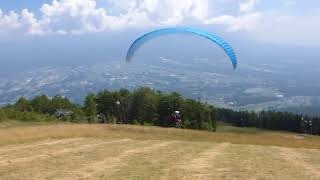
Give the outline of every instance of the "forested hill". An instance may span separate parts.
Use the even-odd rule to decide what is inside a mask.
[[[118,91],[112,91],[104,90],[96,94],[88,94],[85,99],[83,105],[76,104],[69,101],[68,98],[61,96],[48,97],[45,95],[37,96],[30,100],[22,97],[13,105],[6,106],[0,109],[0,121],[10,119],[25,121],[44,120],[51,120],[56,119],[66,121],[78,122],[99,123],[140,124],[143,125],[151,125],[167,127],[174,127],[214,131],[216,130],[216,121],[224,121],[240,127],[255,127],[265,129],[280,130],[320,135],[320,118],[313,117],[313,118],[301,115],[285,112],[264,111],[259,113],[243,111],[238,112],[228,109],[220,109],[206,103],[191,99],[185,99],[178,93],[165,93],[148,88],[143,87],[131,92],[125,88]],[[181,122],[178,127],[174,119],[173,119],[175,112],[179,112],[179,118]]]

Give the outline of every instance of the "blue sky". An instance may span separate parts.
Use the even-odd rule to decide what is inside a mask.
[[[94,33],[104,33],[125,32],[129,33],[133,30],[147,31],[155,28],[173,26],[190,26],[203,27],[210,30],[222,29],[224,33],[233,36],[245,36],[256,41],[279,44],[293,44],[307,46],[320,46],[320,38],[318,34],[320,27],[320,2],[312,0],[95,0],[33,0],[31,1],[14,0],[0,1],[0,38],[5,41],[16,40],[20,38],[39,36],[51,36],[57,34],[64,36],[75,35],[84,35]]]
[[[233,45],[241,61],[262,59],[267,61],[271,60],[276,61],[284,58],[291,59],[300,59],[312,61],[320,56],[317,50],[320,46],[320,1],[308,0],[96,0],[1,0],[0,5],[0,74],[18,67],[24,68],[35,64],[46,65],[50,62],[78,63],[86,61],[97,61],[124,57],[128,47],[135,38],[144,33],[161,27],[190,26],[206,29],[224,38]],[[193,41],[194,46],[206,48],[206,44],[201,41]],[[175,38],[177,44],[186,43],[191,39],[186,38],[182,40]],[[165,44],[157,43],[159,47],[166,48]],[[192,46],[188,46],[192,52]]]

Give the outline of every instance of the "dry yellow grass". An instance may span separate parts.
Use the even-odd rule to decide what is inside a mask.
[[[12,127],[8,128],[0,129],[0,146],[6,144],[32,142],[36,140],[47,139],[75,138],[80,137],[88,137],[110,139],[116,139],[129,138],[139,140],[177,140],[203,142],[228,142],[236,144],[245,144],[288,147],[301,148],[307,148],[320,149],[320,136],[315,136],[301,135],[293,133],[289,133],[273,131],[265,131],[252,129],[230,128],[228,127],[214,133],[205,131],[190,130],[186,130],[171,128],[150,127],[123,125],[101,125],[97,124],[93,125],[83,124],[61,124],[41,125],[37,125]]]
[[[304,136],[302,139],[298,134],[288,133],[261,131],[253,129],[234,129],[226,128],[214,133],[199,131],[120,125],[51,124],[53,125],[38,125],[0,128],[0,179],[291,179],[320,179],[320,137]]]

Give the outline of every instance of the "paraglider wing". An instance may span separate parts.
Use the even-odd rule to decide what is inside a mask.
[[[145,43],[150,40],[164,35],[173,34],[178,33],[176,34],[186,33],[198,35],[202,37],[206,38],[215,43],[219,45],[226,53],[230,59],[235,70],[237,66],[237,58],[235,53],[231,46],[224,40],[221,38],[213,34],[206,31],[200,29],[190,28],[167,28],[165,29],[161,29],[150,32],[142,36],[135,40],[129,49],[127,53],[126,59],[127,61],[131,61],[136,51]]]

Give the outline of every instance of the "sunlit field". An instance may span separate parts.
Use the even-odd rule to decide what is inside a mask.
[[[0,129],[0,179],[140,179],[242,179],[320,179],[320,137],[277,132],[263,131],[255,129],[243,129],[222,125],[215,134],[204,131],[169,129],[154,127],[129,126],[125,125],[96,125],[74,124],[20,124],[8,123]]]

